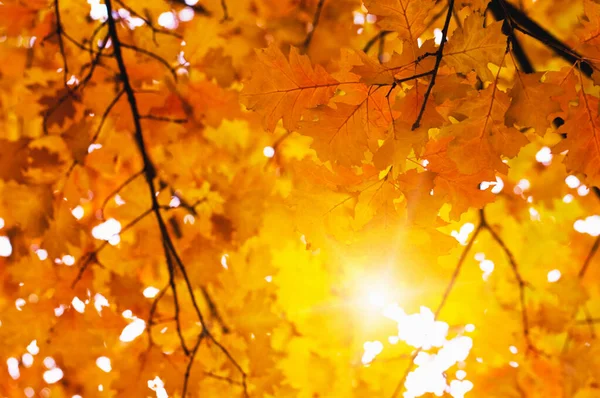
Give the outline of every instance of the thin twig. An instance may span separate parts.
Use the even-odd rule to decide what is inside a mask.
[[[367,53],[371,48],[374,44],[380,40],[382,40],[389,34],[393,32],[391,31],[385,31],[385,30],[380,32],[369,40],[365,45],[363,48],[363,52]]]
[[[221,6],[223,13],[223,17],[221,21],[226,21],[230,19],[229,12],[228,14],[228,9],[227,5],[226,0],[221,0]]]
[[[116,195],[129,184],[144,173],[144,170],[140,170],[129,177],[109,194],[105,198],[100,207],[100,210],[103,221],[105,219],[104,214],[104,210],[110,199]]]
[[[185,397],[187,392],[190,375],[196,354],[199,348],[201,343],[205,336],[204,330],[203,328],[203,332],[198,336],[196,343],[193,348],[190,355],[184,376],[184,379],[182,391],[182,397]]]
[[[520,272],[514,256],[504,241],[497,233],[487,222],[485,218],[483,208],[481,212],[482,225],[490,234],[492,238],[500,247],[505,254],[509,261],[510,266],[519,288],[519,298],[520,302],[523,334],[529,350],[530,349],[537,352],[530,339],[530,331],[528,314],[526,304],[526,290],[527,285]]]
[[[312,24],[312,28],[308,33],[302,46],[302,52],[305,53],[307,52],[313,37],[315,31],[319,23],[322,10],[324,4],[324,0],[319,0],[313,19]]]
[[[56,33],[59,46],[59,51],[62,59],[63,65],[63,75],[64,85],[67,90],[70,91],[70,87],[68,85],[68,66],[64,44],[63,37],[63,29],[62,25],[60,12],[59,7],[59,0],[54,0],[55,15],[56,23]]]
[[[178,124],[184,124],[188,122],[188,120],[186,119],[179,119],[160,116],[150,115],[143,115],[139,117],[142,119],[147,119],[156,121],[160,121]]]
[[[213,318],[215,318],[220,325],[223,333],[226,334],[230,332],[230,329],[226,325],[223,320],[219,312],[215,303],[212,299],[206,287],[202,286],[201,291],[209,308],[211,314]]]
[[[444,25],[442,31],[442,37],[440,45],[438,49],[434,66],[431,76],[432,76],[429,84],[424,96],[423,102],[416,120],[412,126],[412,130],[416,130],[420,126],[421,120],[425,111],[429,97],[435,84],[436,78],[443,56],[443,52],[445,44],[447,40],[448,31],[453,9],[454,4],[454,0],[448,0],[448,9]]]
[[[594,241],[594,242],[588,254],[585,259],[585,260],[578,273],[578,277],[579,279],[583,279],[588,269],[592,259],[598,250],[600,246],[600,236],[598,236]]]

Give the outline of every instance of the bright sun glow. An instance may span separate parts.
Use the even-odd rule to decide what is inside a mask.
[[[387,342],[393,345],[401,342],[420,350],[414,361],[415,367],[406,377],[404,398],[410,398],[419,397],[429,393],[440,396],[446,393],[455,398],[461,398],[473,388],[473,383],[466,379],[467,373],[463,370],[456,371],[456,379],[451,379],[448,369],[466,360],[473,345],[473,341],[470,337],[460,334],[449,338],[449,325],[445,322],[436,320],[433,311],[427,307],[422,306],[419,313],[407,314],[397,302],[390,302],[384,286],[378,286],[367,293],[368,311],[376,311],[384,317],[394,321],[397,325],[398,334],[388,337]],[[364,366],[368,366],[377,359],[378,355],[385,351],[385,344],[380,341],[364,341],[361,361]],[[490,273],[493,269],[493,263],[481,256],[481,266],[483,273]],[[475,330],[474,325],[469,324],[464,327],[464,332],[471,332]],[[466,235],[473,231],[468,226],[462,233]]]

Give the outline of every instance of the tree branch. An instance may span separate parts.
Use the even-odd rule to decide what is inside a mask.
[[[313,35],[319,23],[322,10],[324,4],[324,0],[319,0],[313,19],[312,25],[312,29],[309,31],[305,40],[302,47],[302,52],[305,53],[307,52],[309,47],[312,40]]]
[[[242,376],[242,382],[245,394],[247,397],[246,374],[227,349],[214,338],[208,329],[201,311],[198,306],[194,291],[184,265],[177,252],[161,213],[159,204],[155,194],[156,188],[154,180],[156,176],[156,171],[147,151],[141,122],[141,118],[134,89],[131,84],[121,49],[126,47],[120,41],[117,30],[116,22],[113,15],[112,0],[105,0],[107,8],[109,33],[113,44],[115,57],[128,101],[134,125],[134,138],[144,165],[144,174],[149,191],[149,195],[152,205],[151,209],[155,216],[163,242],[163,248],[170,277],[169,283],[174,296],[176,308],[176,319],[178,315],[178,301],[176,297],[176,288],[174,280],[175,266],[179,268],[184,280],[195,310],[202,327],[202,331],[191,353],[184,381],[184,397],[187,387],[187,379],[198,347],[205,336],[215,343]],[[178,331],[184,352],[189,353],[186,347],[178,324]]]
[[[431,73],[432,77],[424,96],[423,103],[421,107],[418,115],[413,125],[412,126],[412,130],[416,130],[420,125],[424,112],[426,108],[429,97],[435,84],[436,77],[443,57],[443,52],[446,41],[447,43],[447,38],[449,26],[453,11],[454,4],[454,0],[448,0],[448,9],[446,17],[442,31],[442,39],[440,45],[437,51],[435,63],[434,67]]]

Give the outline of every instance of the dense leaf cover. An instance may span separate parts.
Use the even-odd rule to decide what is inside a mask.
[[[600,3],[591,0],[256,0],[2,0],[0,8],[0,396],[5,397],[464,397],[600,397],[600,344],[595,336],[600,314],[600,110]]]

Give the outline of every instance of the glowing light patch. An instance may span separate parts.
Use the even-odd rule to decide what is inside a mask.
[[[435,28],[437,29],[434,29],[434,41],[436,45],[440,45],[442,40],[442,32],[439,28]]]
[[[170,201],[169,206],[169,207],[174,208],[180,207],[181,201],[177,196],[173,196]]]
[[[517,347],[513,346],[511,346],[510,345],[509,350],[512,354],[517,354],[518,352],[518,351]]]
[[[185,22],[191,21],[194,17],[195,14],[193,9],[190,7],[186,7],[179,11],[178,16],[180,21]]]
[[[102,356],[103,357],[98,357],[96,360],[96,364],[98,368],[107,373],[109,373],[112,369],[111,365],[111,361],[108,357]]]
[[[600,235],[600,215],[594,215],[590,216],[583,220],[580,219],[575,221],[574,228],[577,232],[584,233],[588,234],[594,237]]]
[[[168,398],[168,395],[164,387],[164,382],[157,376],[152,380],[148,380],[147,384],[149,389],[150,389],[156,393],[156,398]]]
[[[588,187],[584,185],[580,185],[577,189],[577,192],[579,196],[584,196],[588,195],[590,191]]]
[[[170,12],[162,12],[158,18],[158,24],[163,27],[167,29],[176,29],[178,25],[178,21],[177,17],[174,13]]]
[[[64,312],[65,308],[64,305],[61,304],[60,306],[55,308],[54,311],[56,317],[60,317]]]
[[[459,231],[453,231],[451,232],[451,236],[455,238],[461,245],[466,245],[469,237],[470,233],[474,231],[475,227],[474,224],[470,223],[465,223],[460,229]]]
[[[34,389],[30,387],[26,387],[24,390],[24,393],[26,397],[31,398],[35,395],[35,393]]]
[[[26,353],[22,355],[22,361],[23,365],[27,368],[31,367],[34,361],[34,357],[30,353]]]
[[[275,149],[274,148],[270,146],[266,146],[263,150],[263,155],[268,158],[270,158],[274,157],[275,153]]]
[[[27,351],[33,355],[37,355],[39,352],[39,348],[37,345],[37,340],[34,340],[26,347]]]
[[[517,184],[517,185],[521,190],[523,192],[529,190],[531,186],[531,183],[526,179],[521,179]]]
[[[574,198],[574,196],[570,194],[568,194],[563,197],[563,202],[568,204],[572,202]]]
[[[79,297],[74,297],[71,303],[71,304],[76,311],[80,313],[84,313],[85,309],[85,303],[78,298]]]
[[[375,341],[371,342],[367,341],[362,345],[365,351],[360,361],[365,365],[366,365],[372,362],[378,354],[379,355],[383,350],[383,344],[379,341]]]
[[[354,18],[354,24],[357,25],[364,25],[365,21],[365,16],[363,13],[356,11],[353,12]]]
[[[575,176],[574,175],[570,175],[566,177],[565,182],[568,187],[574,189],[578,187],[581,183],[579,179]]]
[[[145,288],[143,292],[144,297],[149,298],[154,298],[160,291],[159,289],[155,287],[150,286],[146,288]]]
[[[120,240],[118,235],[121,230],[121,226],[120,222],[113,218],[111,218],[106,221],[92,228],[92,236],[97,239],[102,240],[108,241],[115,246]]]
[[[561,279],[561,272],[557,269],[555,269],[548,272],[547,277],[548,282],[550,283],[554,283]]]
[[[545,166],[549,166],[551,163],[553,156],[550,148],[548,147],[542,147],[536,154],[536,161],[543,164]]]
[[[96,293],[94,297],[94,306],[98,313],[101,313],[103,307],[109,307],[109,303],[107,299],[101,294],[100,293]]]
[[[227,261],[229,256],[228,254],[223,254],[221,258],[221,264],[223,268],[227,270],[228,269],[228,265]]]
[[[530,218],[533,221],[540,221],[541,219],[541,217],[539,213],[535,208],[531,207],[529,208]]]
[[[75,263],[75,259],[73,256],[69,255],[66,255],[62,257],[62,261],[65,265],[70,266],[71,266]]]
[[[88,0],[88,4],[89,3],[91,8],[90,11],[90,17],[94,20],[99,20],[103,22],[107,20],[108,18],[108,13],[107,8],[105,4],[100,4],[100,0]]]
[[[144,321],[136,317],[133,322],[127,325],[123,330],[119,338],[123,342],[130,342],[132,341],[143,333],[146,327],[146,325]]]
[[[17,310],[22,311],[23,306],[27,303],[26,302],[23,298],[19,298],[15,300],[15,305],[17,309]]]
[[[7,359],[7,361],[8,373],[13,380],[17,380],[20,376],[19,363],[18,359],[13,357],[11,357]]]
[[[54,368],[43,373],[43,378],[45,382],[49,384],[53,384],[56,383],[62,379],[64,375],[63,371],[59,368]]]
[[[77,206],[71,210],[72,215],[78,220],[80,220],[84,215],[84,210],[82,206],[79,205]]]
[[[102,148],[102,145],[100,144],[90,144],[88,148],[88,154],[93,152],[94,151]]]
[[[451,396],[455,398],[464,398],[465,394],[473,389],[473,383],[467,380],[452,380],[450,384],[449,390]]]
[[[4,236],[0,236],[0,257],[9,257],[12,253],[12,246],[8,237]]]
[[[3,218],[0,218],[0,229],[1,229],[5,226],[5,222]]]
[[[485,273],[491,273],[494,269],[495,265],[494,264],[491,260],[485,259],[484,260],[480,262],[480,269]]]
[[[52,369],[56,367],[56,363],[54,359],[51,357],[45,357],[43,361],[44,366],[48,369]]]

